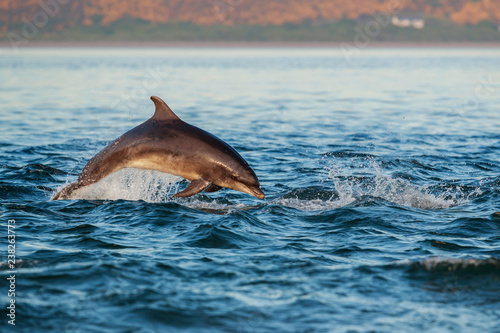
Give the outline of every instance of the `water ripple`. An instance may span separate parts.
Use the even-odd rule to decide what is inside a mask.
[[[500,235],[500,180],[498,118],[500,99],[495,94],[472,107],[459,107],[475,90],[481,74],[499,72],[498,49],[365,49],[349,67],[339,49],[202,49],[192,48],[144,49],[31,49],[3,57],[0,66],[1,84],[9,93],[2,97],[1,132],[6,134],[0,142],[0,219],[6,237],[6,221],[16,220],[16,329],[25,332],[494,332],[500,327]],[[263,201],[229,189],[178,199],[172,194],[188,185],[181,178],[146,170],[125,169],[92,186],[79,189],[71,200],[49,201],[56,191],[76,180],[85,163],[110,141],[150,117],[153,111],[149,95],[162,95],[181,118],[222,138],[235,147],[255,169],[267,198]],[[158,79],[157,86],[142,97],[142,82],[149,82],[147,66],[157,66],[169,79]],[[5,236],[0,254],[0,271],[5,279],[10,273]],[[5,291],[0,294],[3,306],[10,301]]]

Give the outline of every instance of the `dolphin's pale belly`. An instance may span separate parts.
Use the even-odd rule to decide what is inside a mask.
[[[171,157],[171,156],[151,154],[151,155],[146,156],[129,161],[123,165],[123,168],[136,168],[150,170],[154,170],[179,176],[189,180],[194,180],[200,178],[200,174],[196,172],[194,168],[187,163],[184,159]]]

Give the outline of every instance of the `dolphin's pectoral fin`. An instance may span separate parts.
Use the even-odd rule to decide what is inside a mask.
[[[204,191],[204,192],[208,192],[209,193],[218,191],[222,189],[223,188],[219,186],[214,184],[212,184],[208,186]]]
[[[193,181],[183,190],[173,195],[176,197],[188,197],[196,194],[202,191],[208,187],[211,183],[208,181],[201,179],[197,179]]]

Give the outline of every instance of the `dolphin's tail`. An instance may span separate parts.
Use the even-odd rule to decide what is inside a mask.
[[[80,187],[81,187],[81,184],[79,182],[75,182],[65,187],[56,194],[51,200],[61,200],[68,199],[71,193]]]

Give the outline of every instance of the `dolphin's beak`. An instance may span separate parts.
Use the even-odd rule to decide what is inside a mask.
[[[264,199],[265,197],[265,195],[263,191],[257,186],[244,186],[246,187],[246,191],[245,192],[259,199]]]

